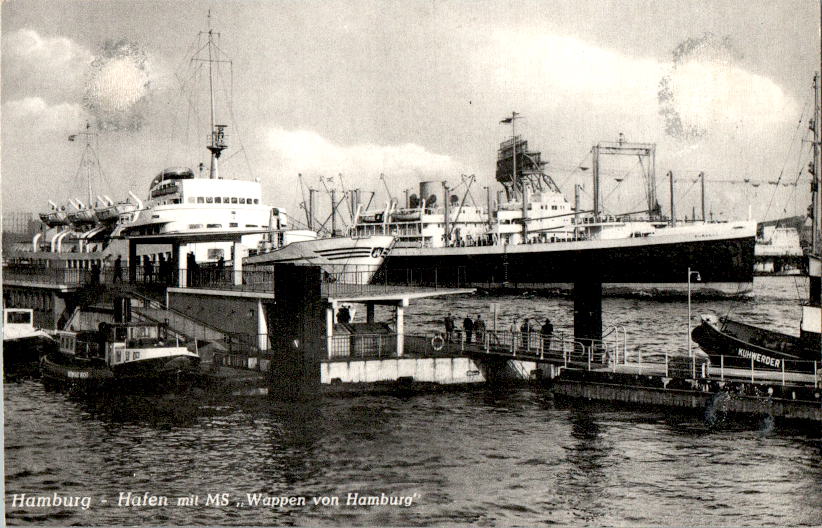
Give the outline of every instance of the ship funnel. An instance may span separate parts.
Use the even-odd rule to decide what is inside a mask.
[[[423,182],[420,182],[420,194],[419,192],[420,199],[424,199],[427,207],[435,207],[437,200],[437,196],[440,191],[441,186],[441,182],[437,181],[427,181]]]

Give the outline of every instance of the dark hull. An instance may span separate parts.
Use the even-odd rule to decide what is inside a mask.
[[[183,358],[155,360],[147,360],[136,367],[111,369],[100,360],[90,360],[69,357],[59,354],[54,354],[43,358],[41,365],[41,375],[45,383],[67,389],[86,392],[152,393],[173,391],[188,386],[199,371],[199,358]]]
[[[605,286],[611,285],[631,291],[671,290],[680,292],[687,290],[688,268],[700,271],[701,281],[691,284],[694,291],[715,289],[717,293],[729,295],[747,293],[752,288],[755,238],[747,237],[700,241],[637,244],[615,247],[575,249],[570,245],[546,244],[527,246],[515,252],[502,247],[472,247],[432,249],[394,249],[375,280],[395,284],[434,284],[482,287],[545,288],[569,288],[574,281],[599,278]]]
[[[752,361],[756,369],[791,370],[805,366],[812,367],[803,363],[818,360],[819,351],[806,346],[798,337],[768,330],[724,318],[716,324],[705,320],[692,331],[692,338],[710,357],[713,364],[733,367],[750,368]]]
[[[39,363],[42,357],[56,349],[56,345],[55,341],[41,336],[19,339],[4,341],[3,346],[3,370],[5,376],[22,376],[35,375],[38,373]]]

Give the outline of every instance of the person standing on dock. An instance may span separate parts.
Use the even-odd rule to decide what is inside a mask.
[[[347,305],[342,305],[339,309],[337,315],[337,322],[343,324],[349,323],[351,319],[350,311]]]
[[[543,344],[543,350],[551,351],[550,349],[553,333],[553,326],[549,318],[547,318],[541,329],[542,338]]]
[[[474,332],[476,336],[476,341],[483,344],[484,340],[485,328],[486,330],[484,319],[483,321],[480,314],[478,314],[475,322],[474,323]]]
[[[530,319],[526,317],[524,320],[522,325],[520,329],[522,334],[523,344],[525,348],[530,349],[530,340],[531,328]]]
[[[466,315],[463,321],[463,329],[465,333],[466,339],[466,343],[471,343],[474,329],[474,323],[470,316],[471,315]]]
[[[452,313],[448,313],[444,320],[445,332],[445,336],[446,342],[451,342],[452,336],[454,329],[454,319]]]
[[[143,282],[151,282],[153,273],[153,265],[149,256],[144,254],[143,259],[143,265],[144,273]]]
[[[113,274],[113,282],[122,282],[122,260],[121,255],[118,255],[114,261]]]
[[[514,351],[518,347],[519,341],[520,328],[519,323],[518,317],[514,317],[513,321],[511,325],[510,330],[512,342],[512,348]]]

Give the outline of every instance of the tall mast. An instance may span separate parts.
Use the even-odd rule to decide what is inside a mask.
[[[68,140],[74,142],[78,135],[85,137],[85,146],[77,172],[75,177],[79,176],[82,169],[85,168],[87,183],[88,206],[91,207],[93,199],[91,182],[92,176],[92,166],[96,163],[99,167],[99,160],[96,159],[96,154],[92,146],[91,140],[96,134],[91,131],[91,125],[87,121],[84,131],[68,136]]]
[[[813,150],[814,156],[813,160],[812,207],[812,250],[814,255],[820,255],[820,235],[819,231],[820,223],[820,203],[819,199],[820,193],[820,156],[820,74],[817,72],[814,77],[814,114],[813,131],[814,135],[813,144]]]
[[[209,9],[208,16],[208,31],[204,32],[207,36],[207,41],[206,45],[208,52],[208,58],[204,59],[194,58],[193,60],[208,62],[209,82],[210,114],[210,142],[207,147],[211,153],[211,160],[209,178],[214,179],[219,178],[218,165],[218,160],[222,151],[228,146],[225,142],[225,131],[226,125],[216,124],[215,113],[215,100],[213,82],[213,64],[223,62],[229,63],[232,61],[219,58],[219,53],[215,53],[214,35],[219,36],[219,32],[214,32],[211,26],[211,14]]]
[[[90,209],[92,206],[92,199],[91,176],[92,172],[91,168],[91,164],[87,162],[86,170],[87,174],[87,186],[88,200],[87,205]],[[90,131],[90,125],[87,121],[85,134],[86,140],[86,152],[91,151],[91,138],[92,134]]]
[[[512,144],[513,152],[512,159],[513,163],[512,174],[512,183],[515,187],[518,182],[521,188],[522,216],[522,235],[523,243],[527,242],[527,235],[528,231],[527,222],[527,188],[524,178],[518,179],[517,166],[517,138],[515,124],[517,120],[523,117],[513,110],[511,116],[502,120],[501,123],[510,123],[512,126]]]

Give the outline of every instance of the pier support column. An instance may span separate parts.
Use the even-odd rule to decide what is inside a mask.
[[[275,264],[275,292],[276,304],[270,307],[270,333],[273,353],[269,381],[273,395],[288,398],[299,398],[316,395],[320,387],[320,362],[327,358],[326,343],[328,320],[328,303],[321,299],[321,271],[319,267]]]
[[[268,326],[266,314],[266,307],[261,300],[258,300],[257,305],[257,316],[258,322],[257,326],[258,348],[261,350],[268,350]]]
[[[366,322],[369,323],[374,323],[375,321],[375,307],[374,303],[368,302],[370,303],[366,303]]]
[[[233,284],[240,286],[243,284],[242,269],[242,256],[240,253],[240,245],[238,242],[234,242],[232,246],[233,258],[232,260],[233,264],[233,272],[234,280]]]
[[[595,263],[585,256],[579,260],[574,285],[574,334],[576,339],[602,341],[602,286],[603,278],[597,262]]]
[[[397,337],[397,356],[402,358],[404,350],[404,308],[407,307],[409,303],[407,298],[406,298],[396,305],[396,322],[395,320]]]
[[[172,252],[171,259],[172,265],[176,271],[176,275],[175,280],[177,287],[185,288],[187,283],[186,279],[185,266],[182,259],[180,257],[181,253],[186,254],[187,245],[174,242],[171,244]]]
[[[325,323],[326,351],[326,358],[330,358],[333,342],[333,333],[336,311],[337,309],[336,302],[331,302],[326,306],[325,317],[326,325]]]
[[[138,264],[137,259],[137,243],[133,240],[128,240],[128,279],[130,283],[136,282],[137,276],[137,268]]]

